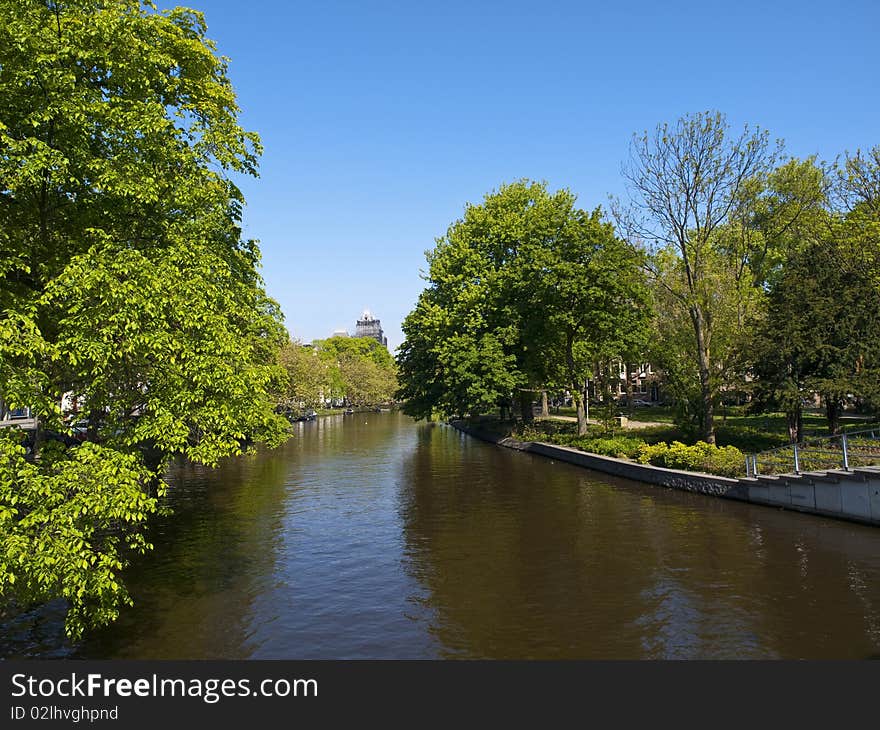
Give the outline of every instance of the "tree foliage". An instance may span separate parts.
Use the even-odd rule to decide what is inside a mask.
[[[572,393],[576,408],[579,434],[584,435],[587,429],[585,406],[588,395],[584,386],[589,375],[599,377],[620,361],[628,362],[641,356],[650,311],[645,277],[643,252],[629,245],[616,236],[612,224],[603,220],[600,208],[589,214],[573,208],[573,196],[565,214],[566,220],[555,239],[545,239],[530,248],[528,257],[521,268],[526,272],[522,297],[531,314],[530,321],[540,343],[541,375],[546,385],[563,387]]]
[[[89,442],[71,450],[57,443],[43,449],[38,463],[26,458],[24,447],[15,439],[16,431],[0,432],[0,529],[3,553],[0,557],[0,582],[5,594],[13,593],[21,605],[62,597],[68,601],[67,631],[73,636],[116,619],[121,605],[132,602],[119,576],[125,562],[119,548],[143,552],[151,547],[143,533],[148,517],[157,511],[158,500],[144,493],[143,484],[151,476],[135,456]]]
[[[255,174],[260,147],[257,135],[242,129],[225,59],[217,55],[200,12],[179,8],[162,12],[137,0],[99,1],[0,0],[0,279],[0,397],[10,406],[29,406],[39,415],[40,425],[26,469],[17,446],[4,447],[2,508],[7,525],[0,550],[0,590],[20,600],[64,596],[71,602],[68,630],[75,637],[87,626],[109,621],[127,596],[117,577],[124,560],[118,536],[143,549],[143,520],[156,505],[146,488],[159,480],[164,462],[175,453],[208,465],[238,453],[253,441],[280,442],[285,436],[284,420],[274,414],[271,394],[281,388],[285,372],[276,363],[277,348],[287,339],[277,306],[266,296],[258,271],[260,254],[254,241],[241,240],[240,221],[244,201],[230,174]],[[60,405],[64,394],[78,405],[78,417],[88,419],[88,443],[57,453],[47,437],[67,431]]]
[[[822,173],[823,205],[800,220],[794,228],[793,242],[781,251],[777,275],[769,278],[766,322],[756,338],[754,371],[757,379],[758,406],[774,405],[788,413],[791,440],[803,440],[802,411],[804,401],[816,392],[823,398],[830,432],[837,432],[842,410],[851,398],[878,403],[880,374],[880,232],[877,199],[880,184],[879,147],[869,154],[848,157],[843,166]]]
[[[633,136],[629,160],[623,172],[631,193],[631,206],[625,209],[618,206],[618,219],[631,239],[644,241],[656,252],[663,254],[660,260],[665,267],[655,271],[655,283],[665,291],[664,299],[685,313],[693,331],[690,354],[697,371],[700,399],[690,401],[696,409],[702,436],[707,443],[714,443],[714,409],[718,396],[716,365],[713,359],[713,340],[716,330],[716,281],[727,273],[719,270],[719,249],[724,246],[724,227],[728,226],[751,180],[767,173],[774,158],[766,131],[745,128],[739,135],[731,136],[728,123],[722,114],[706,112],[682,117],[672,125],[662,123],[652,132]]]
[[[447,414],[484,413],[508,402],[515,393],[522,394],[524,418],[530,418],[532,391],[549,385],[571,387],[579,398],[592,361],[598,354],[622,355],[627,338],[636,330],[645,295],[639,293],[639,254],[615,237],[610,224],[602,221],[599,209],[590,214],[575,207],[575,196],[566,189],[550,193],[545,184],[522,180],[487,194],[481,204],[466,206],[464,217],[454,223],[429,254],[428,286],[403,324],[405,339],[398,359],[406,408],[413,415],[428,418],[434,409]]]
[[[319,356],[326,363],[330,391],[342,395],[347,404],[358,407],[373,406],[392,401],[398,386],[394,359],[385,346],[374,339],[367,337],[333,337],[313,343],[319,352]]]
[[[429,266],[428,285],[402,326],[405,338],[398,359],[402,387],[399,395],[405,402],[405,411],[417,417],[430,417],[434,409],[451,415],[493,410],[517,389],[529,386],[528,362],[531,357],[520,320],[523,309],[516,300],[512,281],[518,274],[513,265],[522,246],[534,233],[535,224],[550,199],[543,185],[522,181],[485,196],[482,205],[466,205],[464,217],[452,224],[427,257]]]
[[[317,340],[310,346],[290,342],[282,349],[281,359],[288,372],[288,385],[285,395],[287,406],[293,410],[323,406],[329,401],[339,399],[349,405],[358,407],[375,406],[391,402],[398,387],[395,362],[385,346],[369,337],[334,337],[324,340]]]
[[[330,380],[329,365],[325,358],[320,357],[317,348],[305,346],[300,342],[289,341],[281,349],[279,355],[280,362],[287,372],[286,386],[279,399],[281,404],[292,411],[317,408],[324,405],[324,400],[328,395],[328,388]]]

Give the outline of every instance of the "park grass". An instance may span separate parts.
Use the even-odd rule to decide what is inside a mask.
[[[716,445],[721,446],[733,446],[746,453],[759,452],[788,445],[790,441],[786,416],[782,412],[747,413],[743,407],[721,407],[716,414]],[[592,424],[586,438],[591,439],[624,437],[641,439],[646,444],[652,445],[662,442],[670,443],[676,441],[689,445],[696,444],[700,435],[674,424],[675,410],[669,406],[635,408],[629,428],[608,427]],[[558,443],[569,441],[577,435],[575,422],[553,420],[552,416],[557,415],[557,409],[551,409],[551,419],[538,419],[528,427],[528,433],[536,437],[528,440],[545,440]],[[809,437],[818,437],[828,435],[826,419],[822,410],[805,411],[803,418],[805,435]],[[845,431],[868,429],[875,421],[867,422],[864,417],[847,414],[840,420]],[[522,426],[497,424],[494,431],[523,438]],[[558,415],[574,416],[574,408],[559,408]],[[652,424],[639,427],[633,425],[641,422]]]
[[[625,408],[616,409],[615,414],[626,415],[630,420],[646,422],[664,422],[673,423],[675,416],[675,411],[674,407],[668,406],[655,406],[651,407],[634,408],[632,415],[628,414]],[[550,407],[550,416],[558,416],[576,417],[576,409],[572,407]],[[595,417],[602,405],[597,405],[591,404],[590,415],[591,419]]]
[[[504,421],[489,417],[480,418],[475,425],[482,431],[523,441],[539,441],[577,448],[586,452],[699,471],[706,471],[727,476],[743,476],[745,467],[744,455],[788,446],[790,442],[786,417],[783,413],[748,414],[744,408],[723,408],[716,419],[716,446],[711,447],[699,440],[698,435],[675,424],[672,419],[672,408],[653,407],[639,409],[640,413],[653,415],[644,419],[646,425],[633,427],[639,421],[633,418],[628,427],[591,423],[586,435],[578,436],[576,421],[538,418],[532,422]],[[825,417],[819,410],[804,413],[804,429],[808,437],[828,435]],[[867,422],[864,417],[849,415],[842,419],[843,430],[854,431],[870,428],[876,421]],[[567,415],[571,409],[559,409],[559,415]],[[671,457],[676,463],[668,463]]]
[[[345,407],[340,407],[336,408],[316,408],[315,410],[318,416],[323,416],[342,415],[346,409]]]

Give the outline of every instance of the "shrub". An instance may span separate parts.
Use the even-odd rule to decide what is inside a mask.
[[[660,442],[652,445],[646,444],[639,449],[637,460],[641,463],[646,464],[650,464],[658,466],[667,466],[666,461],[666,455],[669,449],[668,444],[664,442]]]
[[[734,446],[718,447],[699,440],[692,447],[674,439],[671,443],[663,441],[653,444],[647,443],[653,434],[640,432],[638,436],[609,436],[597,427],[592,427],[586,436],[578,436],[575,432],[557,427],[547,427],[547,422],[524,427],[516,437],[526,441],[544,441],[576,448],[591,453],[619,458],[636,459],[642,463],[670,468],[709,473],[723,476],[736,477],[744,475],[744,454]]]
[[[619,458],[636,458],[645,444],[643,440],[639,438],[620,436],[601,438],[583,438],[574,440],[572,445],[587,452]]]
[[[732,477],[742,476],[744,469],[744,457],[740,450],[732,446],[719,447],[702,441],[690,446],[674,440],[670,445],[663,442],[653,445],[644,445],[639,449],[638,460],[642,463],[648,463],[669,468],[703,472]]]

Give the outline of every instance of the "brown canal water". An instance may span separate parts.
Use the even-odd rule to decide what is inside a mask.
[[[880,655],[880,529],[650,487],[482,443],[443,425],[418,424],[396,413],[327,417],[297,426],[295,437],[281,449],[229,462],[217,471],[182,466],[174,470],[169,498],[174,514],[157,520],[150,534],[156,550],[133,564],[124,577],[136,603],[118,622],[71,648],[60,639],[63,607],[56,606],[6,629],[7,656],[120,658],[865,658]]]

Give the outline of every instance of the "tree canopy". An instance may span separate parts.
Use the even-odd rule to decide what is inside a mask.
[[[880,195],[880,147],[867,154],[858,153],[836,168],[814,169],[820,175],[821,205],[800,218],[787,234],[792,239],[779,254],[777,274],[769,279],[765,326],[757,332],[754,364],[757,406],[780,406],[788,415],[792,440],[803,439],[802,414],[803,402],[816,392],[823,399],[830,432],[837,432],[842,409],[852,399],[875,404],[880,402],[880,348],[880,227],[877,200]]]
[[[330,391],[343,396],[346,404],[359,407],[373,406],[392,401],[397,388],[396,369],[393,357],[384,345],[369,337],[332,337],[313,343],[327,367]]]
[[[285,401],[291,410],[322,407],[329,401],[340,399],[347,405],[359,407],[374,406],[391,402],[397,389],[395,361],[384,345],[369,337],[332,337],[325,340],[317,340],[309,347],[297,342],[288,343],[282,350],[281,359],[288,372],[289,378]]]
[[[428,285],[402,326],[406,338],[398,358],[402,391],[408,413],[428,418],[435,409],[446,414],[489,412],[519,393],[524,417],[530,418],[533,390],[552,385],[568,385],[580,394],[592,358],[623,355],[626,340],[636,329],[645,298],[640,291],[640,254],[615,237],[611,225],[602,221],[599,209],[590,214],[575,207],[575,196],[566,189],[550,193],[545,183],[520,180],[486,195],[481,205],[466,205],[464,217],[453,223],[428,256]]]
[[[226,61],[207,37],[203,14],[184,8],[163,11],[135,0],[106,3],[95,0],[0,0],[0,280],[0,396],[7,405],[32,407],[41,422],[27,464],[16,434],[6,428],[0,458],[0,591],[21,602],[64,596],[71,604],[67,630],[74,636],[89,626],[110,621],[128,597],[117,576],[124,562],[119,540],[145,550],[143,531],[147,517],[156,510],[163,464],[175,453],[206,465],[242,452],[252,442],[280,443],[286,432],[285,421],[274,413],[272,396],[286,378],[275,354],[287,337],[277,305],[266,296],[258,270],[260,258],[256,242],[241,239],[240,222],[244,200],[231,175],[255,174],[260,145],[257,135],[242,129]],[[76,405],[76,417],[88,420],[87,444],[76,445],[61,411],[62,397]]]
[[[724,378],[719,377],[719,365],[714,346],[719,334],[730,334],[730,328],[721,326],[731,310],[748,298],[748,289],[740,286],[741,277],[735,275],[736,287],[727,286],[736,271],[735,262],[728,253],[732,221],[753,180],[758,180],[771,169],[775,156],[765,130],[745,128],[737,135],[732,135],[724,114],[707,112],[682,117],[673,124],[659,124],[653,132],[633,135],[629,159],[623,170],[631,195],[630,206],[617,208],[617,218],[631,240],[645,242],[653,253],[653,282],[657,290],[657,302],[671,315],[667,322],[688,321],[692,335],[680,334],[676,341],[686,346],[687,355],[668,357],[664,366],[679,377],[677,386],[699,423],[700,436],[708,443],[715,443],[714,410]],[[687,391],[688,370],[681,367],[692,361],[696,374],[697,392]]]

